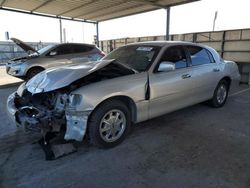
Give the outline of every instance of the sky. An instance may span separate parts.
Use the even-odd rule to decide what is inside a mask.
[[[171,8],[170,27],[170,34],[176,34],[207,31],[211,31],[213,27],[213,20],[216,10],[218,13],[215,30],[226,30],[246,28],[250,28],[250,13],[249,9],[250,5],[250,0],[202,0],[202,1],[191,3],[184,5],[176,6]],[[0,10],[0,41],[5,41],[5,32],[8,31],[11,37],[15,37],[28,42],[60,42],[59,27],[59,21],[56,19],[17,13]],[[166,26],[166,12],[163,8],[159,10],[150,12],[121,18],[99,23],[100,40],[104,40],[120,38],[133,37],[164,35]],[[79,42],[92,43],[96,30],[94,24],[82,23],[62,20],[62,25],[66,32],[66,42]]]

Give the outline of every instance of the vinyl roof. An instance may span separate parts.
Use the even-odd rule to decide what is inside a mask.
[[[107,20],[135,14],[168,7],[187,3],[197,1],[199,0],[0,0],[0,8],[4,10],[11,9],[18,9],[19,12],[24,11],[27,13],[40,14],[44,14],[53,16],[58,17],[66,17],[72,19],[76,19],[92,21],[96,22],[99,21],[103,21]]]

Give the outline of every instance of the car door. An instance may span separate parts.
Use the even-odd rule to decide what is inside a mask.
[[[190,66],[189,68],[189,60],[188,60],[183,46],[171,46],[173,47],[168,47],[162,56],[159,63],[164,62],[169,62],[174,63],[176,69],[168,72],[161,72],[157,71],[159,66],[159,65],[155,67],[155,71],[149,74],[150,93],[149,110],[149,117],[152,118],[181,108],[189,105],[193,104],[194,100],[192,94],[192,90],[195,86],[194,81],[192,75],[192,71]]]
[[[190,56],[192,68],[192,76],[195,84],[195,88],[193,89],[194,95],[192,95],[196,98],[197,102],[197,103],[211,98],[213,95],[214,90],[218,83],[220,78],[220,68],[219,66],[214,59],[211,52],[210,53],[208,49],[198,46],[190,45],[187,45],[186,48]]]

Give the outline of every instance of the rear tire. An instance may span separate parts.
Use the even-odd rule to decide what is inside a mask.
[[[30,71],[29,69],[26,75],[26,79],[28,80],[35,76],[37,74],[43,71],[44,69],[40,67],[33,67],[35,68],[31,68]]]
[[[229,85],[228,81],[224,80],[221,80],[218,84],[214,92],[213,97],[212,99],[208,101],[208,104],[213,107],[215,108],[219,108],[223,106],[226,102],[228,95],[229,89]]]
[[[129,111],[126,105],[120,101],[118,100],[112,100],[110,101],[105,102],[102,104],[96,109],[90,117],[88,125],[88,136],[90,143],[100,148],[110,148],[115,146],[122,142],[130,131],[131,123],[131,116]]]

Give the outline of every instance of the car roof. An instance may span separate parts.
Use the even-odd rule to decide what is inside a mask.
[[[206,45],[196,43],[181,41],[148,41],[144,42],[140,42],[132,43],[125,46],[136,46],[140,45],[145,46],[150,46],[150,45],[152,46],[167,47],[179,45],[189,45],[196,46],[207,49],[208,50],[213,54],[213,57],[217,60],[215,61],[219,61],[220,57],[220,56],[216,50],[211,47],[210,47]]]
[[[95,47],[97,46],[93,44],[81,43],[60,43],[55,45],[58,45],[56,46],[65,45],[81,45],[93,47]]]
[[[129,44],[126,46],[141,45],[149,45],[162,47],[166,46],[179,45],[191,45],[198,46],[202,47],[207,48],[207,46],[195,43],[182,41],[149,41],[145,42],[138,42]]]

